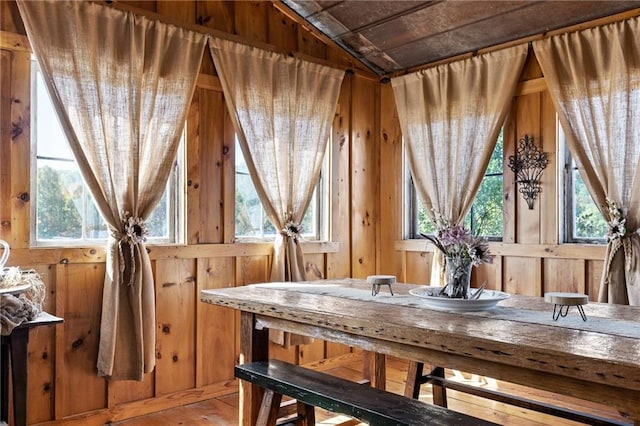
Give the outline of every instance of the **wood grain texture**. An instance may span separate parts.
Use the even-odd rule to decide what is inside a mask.
[[[162,15],[171,16],[183,22],[196,22],[196,0],[163,0],[156,2],[156,12]]]
[[[0,31],[0,49],[10,51],[22,51],[26,52],[31,53],[31,47],[27,37],[23,35],[8,31]],[[2,2],[3,7],[7,2]],[[9,86],[7,83],[7,89]]]
[[[541,181],[542,192],[539,196],[541,212],[540,221],[540,242],[544,244],[557,244],[559,241],[559,231],[558,214],[561,205],[559,205],[561,198],[557,192],[562,189],[558,185],[558,172],[561,168],[558,163],[559,157],[559,145],[557,139],[557,127],[558,125],[554,106],[548,91],[542,91],[541,96],[540,105],[541,109],[540,116],[540,139],[536,142],[536,146],[548,155],[549,162],[540,179]]]
[[[274,395],[283,394],[310,405],[325,408],[338,413],[343,413],[373,425],[399,424],[419,426],[426,424],[435,425],[483,425],[494,424],[440,407],[384,391],[380,389],[363,386],[357,383],[305,368],[272,360],[253,363],[236,367],[236,376],[243,380],[249,381],[267,389],[259,418],[267,417],[267,409],[273,409],[269,417],[274,423],[278,414],[271,403]],[[282,395],[273,400],[278,406]],[[266,401],[271,404],[265,406]]]
[[[223,214],[222,218],[223,222],[223,239],[225,244],[230,244],[235,242],[235,155],[237,155],[235,147],[235,131],[229,110],[225,106],[224,111],[224,119],[223,124],[224,128],[224,132],[222,164],[223,170],[222,174],[223,196]]]
[[[406,253],[406,270],[404,282],[419,284],[424,284],[428,285],[430,282],[431,272],[433,257],[433,253],[421,251],[422,252],[410,253]],[[422,245],[426,245],[425,241],[420,241]]]
[[[585,293],[585,260],[581,259],[576,259],[571,261],[551,259],[545,259],[543,263],[544,286],[543,292],[558,292],[581,293]]]
[[[276,45],[285,51],[294,52],[298,51],[298,39],[297,35],[298,31],[298,25],[292,21],[278,9],[274,7],[269,7],[267,12],[268,14],[268,39],[269,43]]]
[[[502,241],[505,243],[516,243],[516,237],[517,213],[516,207],[518,194],[515,182],[516,178],[514,174],[508,167],[510,157],[515,155],[516,148],[513,142],[517,140],[517,130],[516,126],[517,108],[516,110],[518,98],[514,98],[510,111],[507,116],[503,129],[503,192],[502,196],[503,206],[503,232]]]
[[[197,244],[199,240],[200,224],[200,198],[201,194],[200,183],[200,153],[201,149],[200,134],[200,99],[201,93],[206,93],[205,89],[196,87],[188,112],[186,127],[186,225],[186,244]]]
[[[520,139],[527,135],[533,138],[536,146],[540,147],[540,92],[519,97],[517,106],[516,127],[515,139],[504,143],[514,144],[517,148]],[[533,209],[529,209],[526,202],[521,193],[519,193],[520,188],[520,184],[516,184],[516,211],[517,215],[516,224],[516,242],[521,243],[540,243],[540,221],[541,201],[539,196],[534,200]]]
[[[56,392],[56,404],[61,403],[61,417],[103,408],[107,405],[106,381],[97,375],[96,361],[98,352],[102,293],[105,270],[104,264],[77,265],[66,265],[58,271],[56,278],[57,293],[64,289],[62,300],[56,302],[64,305],[64,330],[62,346],[56,346],[56,358],[63,362],[62,369],[57,369],[56,373],[58,392]],[[80,390],[82,397],[77,397]]]
[[[156,372],[141,383],[130,382],[107,385],[95,375],[95,350],[103,276],[93,270],[105,267],[104,247],[36,248],[29,247],[30,202],[18,207],[15,203],[15,192],[31,191],[28,166],[32,153],[27,139],[15,148],[10,140],[16,107],[11,107],[14,93],[29,101],[29,73],[26,68],[31,50],[25,36],[14,33],[22,27],[10,9],[16,2],[2,2],[0,14],[0,49],[0,72],[0,237],[13,243],[10,265],[33,265],[52,281],[51,307],[55,314],[71,321],[35,337],[28,362],[37,373],[30,377],[29,392],[38,405],[30,415],[40,421],[72,415],[71,424],[101,424],[205,399],[213,395],[232,391],[235,382],[222,379],[226,371],[203,366],[211,349],[199,328],[209,306],[199,307],[198,296],[180,307],[193,326],[184,341],[164,340],[169,345],[183,344],[193,349],[194,363],[191,386],[203,386],[156,395]],[[384,135],[396,112],[382,86],[356,62],[301,26],[285,25],[271,3],[220,1],[188,2],[185,10],[179,10],[182,2],[120,1],[111,5],[137,8],[136,12],[195,30],[289,54],[295,43],[297,56],[340,67],[355,67],[358,77],[346,75],[333,128],[331,168],[332,202],[331,243],[304,243],[304,250],[314,259],[326,256],[326,276],[337,278],[377,270],[399,252],[400,264],[393,273],[409,282],[427,283],[432,253],[419,241],[393,241],[389,248],[384,236],[397,226],[390,211],[384,213],[382,198],[374,204],[379,209],[372,232],[365,237],[373,250],[362,259],[364,267],[352,269],[360,263],[351,238],[363,236],[351,232],[352,220],[371,205],[367,195],[354,201],[351,196],[356,177],[351,165],[367,156],[381,156],[372,166],[377,169],[384,163],[387,175],[397,178],[401,172],[396,161],[386,163],[387,147],[381,138],[373,153],[363,152],[356,144],[355,131],[370,128],[375,135]],[[557,202],[557,192],[551,185],[551,165],[545,172],[545,187],[537,226],[514,207],[518,196],[507,169],[505,175],[505,242],[490,245],[499,256],[493,266],[477,270],[474,280],[487,279],[489,287],[529,294],[539,294],[547,288],[582,287],[592,301],[596,299],[605,247],[558,243],[554,238],[552,203]],[[207,263],[233,266],[233,285],[263,281],[268,277],[271,248],[270,243],[234,244],[233,203],[233,130],[225,107],[224,118],[212,117],[211,130],[216,133],[223,127],[227,155],[223,157],[223,214],[211,224],[222,229],[224,244],[199,244],[200,223],[201,169],[210,166],[200,162],[200,108],[198,95],[202,91],[222,92],[209,53],[205,51],[201,77],[189,114],[187,126],[187,177],[197,176],[187,188],[187,246],[149,246],[150,256],[156,262],[190,263],[195,274]],[[505,127],[505,156],[509,157],[507,142],[517,141],[516,124],[528,123],[538,114],[540,139],[546,151],[553,151],[551,124],[555,116],[538,65],[530,58],[511,110],[513,121]],[[322,345],[325,355],[352,354],[349,346],[329,340],[281,354],[302,361],[318,358]],[[528,234],[540,236],[533,244],[516,243],[516,229]],[[77,332],[90,329],[95,333],[73,351],[69,345],[78,341]],[[393,194],[393,184],[379,175],[379,195]],[[234,354],[239,354],[239,314],[234,314]],[[523,105],[530,94],[540,96],[538,111]],[[162,386],[173,379],[174,370],[165,368],[158,377]],[[54,371],[49,394],[44,390],[50,362]],[[364,98],[373,100],[366,111],[360,109]],[[78,387],[88,396],[75,401]],[[89,293],[88,307],[77,305]],[[18,56],[21,65],[12,65],[15,52]],[[357,187],[372,186],[370,182],[359,182]],[[208,385],[202,383],[219,378],[223,380]],[[295,42],[288,37],[295,32]]]
[[[267,43],[269,38],[268,29],[268,11],[271,6],[270,3],[259,1],[243,1],[241,2],[236,2],[234,8],[234,17],[235,33],[249,40],[255,42],[262,42]]]
[[[201,303],[196,303],[196,387],[233,379],[233,367],[237,362],[236,343],[236,314],[230,310]],[[234,286],[235,260],[230,258],[203,258],[197,260],[197,296],[202,289],[224,288]]]
[[[5,50],[0,50],[0,155],[0,200],[3,200],[0,204],[0,238],[6,241],[10,241],[11,227],[11,206],[9,202],[11,195],[11,138],[11,116],[8,112],[7,106],[11,104],[11,86],[12,76],[11,72],[12,52]]]
[[[197,227],[199,231],[198,243],[223,243],[222,215],[223,201],[222,189],[223,191],[222,163],[224,139],[224,102],[222,93],[203,89],[200,93],[199,101],[200,105],[200,165],[199,169],[200,201],[199,223]]]
[[[27,52],[12,52],[11,69],[12,80],[11,89],[11,105],[10,110],[11,136],[10,140],[11,148],[10,154],[12,167],[10,184],[11,190],[10,198],[11,202],[11,232],[8,240],[12,248],[28,248],[30,244],[30,212],[32,193],[31,195],[30,176],[31,164],[30,160],[31,130],[31,105],[30,92],[31,54]]]
[[[379,139],[374,127],[375,105],[375,96],[377,84],[356,76],[353,83],[351,145],[351,199],[352,215],[351,219],[352,257],[352,276],[362,278],[375,273],[376,261],[376,225],[379,205],[376,185],[371,184],[378,181],[379,177],[378,163],[379,159],[378,149],[379,145]]]
[[[393,242],[402,239],[403,218],[403,188],[404,176],[402,135],[395,105],[395,100],[391,84],[383,84],[380,88],[380,154],[378,167],[379,171],[379,197],[380,203],[377,228],[379,234],[378,241],[377,265],[376,272],[382,274],[394,274],[401,268],[401,254],[393,249]]]
[[[57,326],[49,326],[45,327],[36,327],[30,330],[29,334],[28,355],[28,392],[29,398],[28,403],[27,422],[31,424],[46,421],[52,418],[54,409],[54,395],[55,339]],[[55,280],[53,268],[39,265],[34,268],[40,276],[46,287],[46,297],[43,309],[46,312],[55,312]]]
[[[503,259],[503,290],[511,294],[519,294],[533,296],[542,296],[542,260],[538,258],[507,257]]]
[[[404,307],[308,293],[255,287],[204,292],[201,297],[210,303],[259,314],[258,322],[261,326],[277,328],[350,344],[364,349],[416,360],[430,360],[434,363],[546,389],[618,406],[622,410],[640,418],[640,410],[636,403],[640,393],[640,361],[635,355],[640,348],[640,339],[619,335],[615,325],[611,325],[606,332],[589,331],[525,321],[512,321],[508,316],[503,318],[454,314],[416,307]],[[605,304],[589,304],[587,315],[591,318],[600,317],[612,321],[626,321],[637,316],[640,308]],[[513,306],[535,311],[549,312],[549,306],[540,298],[514,296],[505,302],[505,306]],[[366,286],[352,279],[348,284],[340,280],[340,285]]]
[[[337,109],[332,128],[330,161],[331,159],[330,176],[330,187],[331,201],[330,209],[331,225],[329,229],[331,241],[340,243],[340,252],[335,254],[328,254],[327,259],[327,277],[338,277],[351,276],[351,245],[350,226],[351,192],[350,178],[351,170],[351,112],[352,88],[354,76],[346,74],[342,84],[338,101]]]
[[[195,261],[190,259],[178,259],[156,262],[156,386],[155,394],[159,395],[195,388],[195,316],[193,312],[195,301],[195,290],[196,272]]]

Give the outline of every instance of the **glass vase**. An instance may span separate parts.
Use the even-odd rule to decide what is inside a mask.
[[[462,257],[445,256],[445,285],[441,291],[441,295],[451,298],[469,299],[470,295],[470,283],[472,264],[471,259]]]

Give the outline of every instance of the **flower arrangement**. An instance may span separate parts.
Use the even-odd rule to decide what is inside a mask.
[[[285,214],[285,225],[281,232],[282,236],[288,237],[292,239],[296,242],[300,240],[301,236],[302,229],[301,224],[296,223],[292,218],[293,214],[289,212]]]
[[[429,240],[442,252],[445,257],[468,259],[473,266],[477,266],[483,263],[492,263],[494,257],[490,253],[489,248],[486,242],[483,238],[472,235],[470,231],[462,226],[458,225],[449,228],[438,230],[435,236],[421,234],[421,236]]]
[[[125,212],[121,221],[122,223],[122,240],[130,245],[134,245],[145,242],[149,232],[145,221],[141,218],[132,216],[130,212]]]
[[[607,207],[608,212],[611,219],[608,223],[608,231],[606,237],[607,241],[611,241],[616,239],[625,237],[626,233],[626,219],[623,210],[619,207],[617,203],[611,199],[607,197],[606,199]]]
[[[482,263],[493,263],[493,258],[485,239],[473,234],[466,228],[460,225],[453,226],[440,215],[436,214],[435,222],[437,230],[435,236],[420,234],[423,238],[427,239],[432,243],[442,252],[445,258],[445,285],[439,294],[452,298],[469,298],[469,288],[471,267],[480,265]]]
[[[453,226],[448,220],[434,210],[434,222],[437,230],[434,236],[423,234],[419,234],[424,238],[428,239],[442,252],[445,257],[454,257],[458,258],[469,259],[474,266],[478,266],[482,263],[492,263],[494,256],[490,254],[489,248],[485,238],[472,234],[467,228],[460,225]]]

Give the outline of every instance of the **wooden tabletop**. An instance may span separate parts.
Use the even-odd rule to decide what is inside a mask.
[[[202,291],[201,301],[256,314],[256,324],[335,341],[369,350],[488,376],[613,405],[629,415],[637,422],[640,418],[640,307],[593,303],[583,306],[588,318],[586,322],[570,315],[555,322],[551,319],[553,307],[541,298],[514,295],[487,312],[451,312],[432,309],[421,304],[420,299],[407,293],[414,285],[397,284],[392,288],[399,299],[390,300],[390,295],[371,297],[371,284],[363,280],[349,279],[302,283],[279,283]],[[326,286],[326,290],[319,294],[317,286]],[[359,291],[369,296],[353,296]],[[345,287],[352,293],[345,297]]]

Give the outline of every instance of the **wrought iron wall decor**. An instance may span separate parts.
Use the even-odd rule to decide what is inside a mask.
[[[533,138],[525,134],[523,138],[519,140],[516,150],[515,156],[509,156],[509,167],[516,175],[516,182],[519,186],[519,191],[523,196],[527,203],[529,209],[533,209],[533,202],[542,189],[540,179],[542,172],[547,166],[549,161],[547,153],[541,151],[533,142]]]

